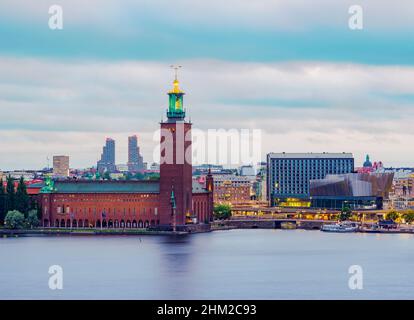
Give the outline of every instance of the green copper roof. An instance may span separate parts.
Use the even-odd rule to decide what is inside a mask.
[[[44,182],[44,186],[42,188],[40,192],[43,193],[50,193],[54,191],[54,181],[49,177],[51,176],[47,176]]]
[[[159,193],[159,181],[55,181],[53,193]]]

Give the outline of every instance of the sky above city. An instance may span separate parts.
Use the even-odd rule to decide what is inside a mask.
[[[196,129],[260,129],[262,133],[262,156],[269,152],[353,152],[357,165],[361,165],[366,154],[388,166],[414,166],[414,2],[410,0],[361,0],[355,1],[333,0],[220,0],[201,1],[187,0],[118,1],[114,0],[1,0],[0,5],[0,170],[41,168],[47,165],[47,157],[60,154],[69,155],[74,168],[90,167],[98,161],[106,137],[115,138],[117,146],[117,163],[125,163],[127,159],[127,137],[137,133],[145,161],[152,162],[155,143],[153,138],[167,107],[167,93],[174,77],[170,64],[182,65],[179,75],[182,89],[186,92],[185,106]],[[351,30],[348,25],[350,6],[356,4],[363,8],[363,30]],[[63,8],[63,30],[49,29],[49,7],[56,4]]]

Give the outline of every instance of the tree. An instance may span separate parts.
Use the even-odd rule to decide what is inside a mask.
[[[136,172],[134,176],[134,179],[140,180],[144,179],[144,174],[140,172]]]
[[[389,220],[395,221],[396,220],[400,217],[400,214],[397,212],[393,210],[389,212],[386,215],[386,219]]]
[[[6,214],[5,221],[5,225],[7,228],[14,229],[20,229],[24,227],[25,221],[24,215],[20,212],[16,210],[12,210],[14,211],[10,211]]]
[[[39,226],[40,224],[40,220],[39,222],[37,210],[30,210],[28,213],[28,215],[26,221],[26,226],[31,229]]]
[[[23,175],[20,179],[15,196],[15,209],[23,213],[27,218],[27,214],[30,208],[30,198],[28,194],[27,195],[27,190],[26,186],[24,182]]]
[[[103,179],[106,180],[111,180],[111,177],[109,171],[105,171],[105,173],[103,175]]]
[[[410,224],[414,222],[414,211],[412,210],[408,211],[403,215],[403,217],[405,221],[405,222]]]
[[[6,192],[7,194],[6,199],[5,210],[6,212],[11,211],[15,209],[15,196],[14,179],[9,175],[7,178]]]
[[[126,172],[124,175],[126,181],[127,180],[128,181],[132,179],[133,176],[132,175],[130,172]]]
[[[341,211],[339,218],[342,221],[350,220],[349,219],[352,215],[352,211],[348,206],[344,206]]]
[[[160,179],[160,177],[159,173],[149,173],[145,178],[146,180],[150,180],[155,181]]]
[[[219,220],[223,219],[227,219],[231,217],[231,209],[230,205],[224,204],[219,204],[214,206],[214,215],[215,219],[219,219]]]

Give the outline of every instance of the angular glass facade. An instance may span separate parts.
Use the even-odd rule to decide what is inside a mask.
[[[383,199],[388,197],[391,190],[394,173],[351,173],[353,174],[333,175],[329,175],[324,179],[319,179],[310,181],[311,206],[316,208],[341,209],[346,206],[352,209],[383,209]]]

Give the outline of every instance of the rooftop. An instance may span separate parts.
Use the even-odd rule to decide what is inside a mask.
[[[103,181],[95,181],[82,180],[78,181],[53,181],[53,193],[159,193],[159,181],[144,180],[136,181]],[[193,180],[192,191],[194,193],[202,193],[207,192],[203,185]],[[48,192],[47,190],[42,192]]]
[[[344,159],[353,158],[353,154],[351,153],[329,153],[325,152],[323,153],[270,153],[269,152],[268,157],[272,159]]]
[[[54,181],[54,193],[159,193],[159,181],[86,181]]]
[[[208,192],[204,187],[202,184],[197,181],[193,179],[192,184],[192,193],[206,193]]]

